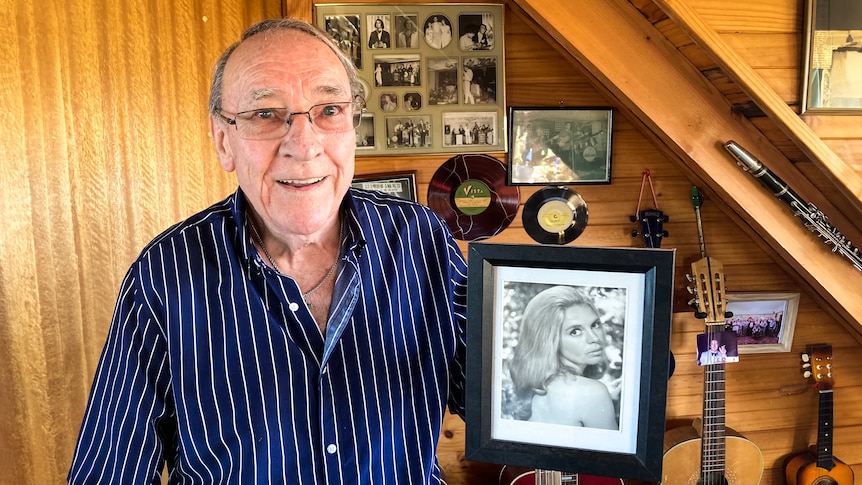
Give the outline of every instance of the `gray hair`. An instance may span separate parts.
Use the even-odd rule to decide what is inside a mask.
[[[221,111],[222,107],[223,85],[224,71],[229,58],[240,44],[253,36],[270,32],[295,31],[307,34],[320,41],[330,49],[340,61],[346,72],[349,80],[352,98],[361,93],[363,89],[356,70],[352,60],[340,50],[328,34],[316,27],[302,20],[285,18],[263,20],[248,28],[241,36],[240,40],[231,45],[223,52],[214,65],[208,107],[210,113],[214,114]]]

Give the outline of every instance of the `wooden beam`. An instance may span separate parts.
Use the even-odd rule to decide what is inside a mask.
[[[755,103],[758,107],[782,129],[787,136],[797,144],[806,156],[824,171],[857,211],[862,211],[862,177],[832,151],[823,141],[783,100],[763,79],[760,75],[720,38],[717,32],[704,22],[698,14],[692,9],[688,0],[653,0],[662,10],[669,17],[703,49],[707,54]]]
[[[857,333],[862,332],[862,299],[857,298],[857,288],[862,287],[862,274],[805,228],[783,203],[763,188],[756,179],[740,169],[723,147],[724,142],[733,139],[767,164],[789,166],[789,162],[747,119],[734,113],[730,104],[675,47],[625,0],[512,0],[520,7],[656,135],[659,140],[725,204],[753,229],[761,239],[821,297],[823,301]],[[816,198],[825,213],[831,205],[801,174],[784,171],[779,173],[801,195],[809,199]],[[844,219],[834,224],[853,240],[858,240],[858,228]]]

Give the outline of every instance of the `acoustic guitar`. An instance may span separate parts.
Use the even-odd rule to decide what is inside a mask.
[[[853,485],[855,475],[850,467],[832,455],[833,405],[833,376],[834,366],[831,345],[821,344],[810,346],[802,356],[804,377],[813,379],[819,393],[818,434],[817,443],[806,451],[790,457],[785,464],[785,476],[787,485]]]
[[[758,485],[763,471],[763,455],[756,445],[725,426],[725,362],[704,364],[704,390],[702,428],[701,432],[694,426],[671,429],[666,433],[662,470],[662,485]],[[708,341],[719,332],[723,331],[726,305],[723,265],[713,258],[704,257],[692,264],[692,282],[696,285],[691,290],[696,298],[696,314],[705,319]]]
[[[569,473],[549,470],[531,469],[516,467],[511,467],[507,465],[501,470],[499,481],[500,485],[623,485],[624,483],[621,479]]]

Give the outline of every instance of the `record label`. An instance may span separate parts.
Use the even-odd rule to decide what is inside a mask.
[[[492,237],[508,227],[517,214],[520,204],[520,193],[518,187],[506,185],[506,166],[496,158],[482,154],[464,154],[454,156],[442,164],[433,175],[428,188],[428,206],[443,218],[455,238],[467,241],[475,241]]]
[[[491,203],[491,190],[487,185],[477,180],[470,179],[458,186],[454,196],[454,201],[455,207],[465,214],[470,215],[476,215],[481,213],[487,209]]]
[[[583,231],[587,225],[588,215],[586,204],[581,196],[576,192],[565,187],[545,187],[532,195],[525,204],[522,217],[525,230],[536,241],[543,244],[566,244],[577,238]]]
[[[563,232],[572,225],[574,218],[574,214],[570,206],[566,201],[555,199],[545,202],[538,210],[537,218],[540,226],[546,231],[552,233],[556,233]]]

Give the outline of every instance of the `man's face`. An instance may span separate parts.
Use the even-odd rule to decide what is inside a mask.
[[[217,152],[222,166],[226,171],[235,171],[240,186],[254,209],[270,230],[287,235],[308,236],[326,228],[327,223],[333,221],[354,174],[355,132],[321,134],[316,132],[306,115],[296,115],[286,134],[279,138],[270,140],[249,140],[241,138],[235,127],[211,116],[211,127]],[[229,118],[248,110],[268,108],[286,108],[294,112],[307,110],[320,103],[352,101],[352,96],[348,76],[335,54],[323,43],[307,34],[292,30],[259,34],[245,41],[234,51],[225,67],[222,98],[223,112]]]

